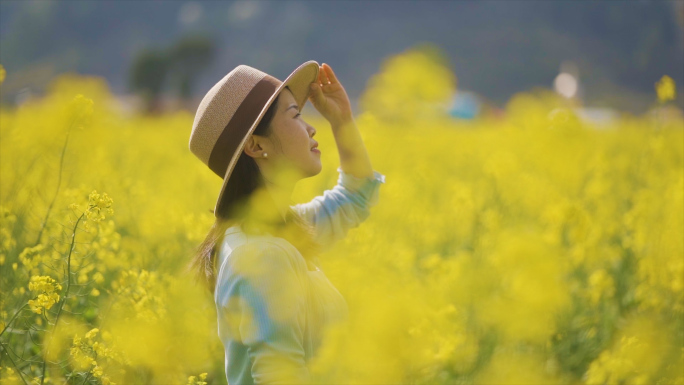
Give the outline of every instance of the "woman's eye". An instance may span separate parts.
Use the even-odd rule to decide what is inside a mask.
[[[302,113],[297,113],[294,117],[296,118],[300,116],[301,114]]]

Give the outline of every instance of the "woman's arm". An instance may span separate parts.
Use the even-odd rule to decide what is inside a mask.
[[[359,178],[368,178],[373,177],[373,171],[369,156],[355,121],[351,117],[348,121],[331,124],[334,137],[337,145],[340,161],[340,166],[345,173],[350,174]]]
[[[377,171],[372,171],[373,176],[360,178],[347,173],[341,167],[337,169],[339,173],[337,185],[314,198],[309,202],[291,206],[299,215],[314,226],[316,234],[316,240],[325,250],[337,241],[345,237],[350,229],[356,227],[370,216],[370,208],[378,204],[380,184],[385,183],[385,176]]]
[[[344,172],[360,178],[368,178],[373,177],[373,171],[370,159],[360,133],[354,121],[348,96],[344,88],[337,78],[329,64],[323,63],[318,74],[318,79],[311,86],[310,99],[315,108],[330,122],[340,158],[340,166]]]
[[[370,207],[377,205],[379,185],[385,182],[385,176],[373,170],[368,153],[358,128],[354,120],[347,93],[328,64],[324,63],[320,68],[317,81],[311,84],[310,100],[316,109],[330,122],[340,158],[339,176],[337,185],[316,197],[310,202],[293,206],[296,212],[313,225],[316,230],[316,240],[324,249],[346,236],[348,230],[359,225],[370,215]]]

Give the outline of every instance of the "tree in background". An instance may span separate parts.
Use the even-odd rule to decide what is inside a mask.
[[[172,68],[172,76],[180,98],[185,101],[191,97],[194,86],[198,78],[199,73],[207,68],[213,59],[215,52],[215,44],[211,39],[205,36],[188,36],[177,41],[175,45],[170,48],[169,52]]]
[[[179,98],[184,103],[188,101],[192,95],[192,91],[201,72],[207,69],[214,57],[215,51],[215,42],[208,37],[199,35],[183,37],[170,47],[164,50],[156,50],[144,49],[137,55],[132,64],[130,72],[130,86],[133,91],[142,95],[145,105],[145,112],[154,112],[160,109],[160,97],[167,83],[176,90]]]
[[[170,57],[166,52],[157,50],[145,49],[138,53],[132,63],[130,72],[129,85],[132,90],[142,96],[145,106],[144,108],[147,113],[159,111],[159,99],[171,62]]]

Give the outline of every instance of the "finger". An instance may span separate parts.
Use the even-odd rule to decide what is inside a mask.
[[[315,82],[311,83],[309,97],[311,101],[314,105],[318,105],[320,101],[322,96],[321,93],[322,93],[321,86]]]
[[[326,68],[326,74],[331,81],[331,83],[337,83],[338,81],[338,80],[331,66],[327,64],[324,64]]]
[[[324,70],[322,66],[319,69],[317,82],[318,82],[319,85],[321,85],[325,84],[323,74]]]
[[[329,84],[331,83],[326,70],[327,64],[323,63],[322,70],[319,72],[322,72],[321,78],[322,77],[324,81],[323,83],[325,84]]]

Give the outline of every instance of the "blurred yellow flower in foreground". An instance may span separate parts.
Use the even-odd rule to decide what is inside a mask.
[[[78,128],[82,129],[91,123],[92,120],[94,100],[88,98],[81,94],[77,94],[67,107],[69,117],[71,122]]]

